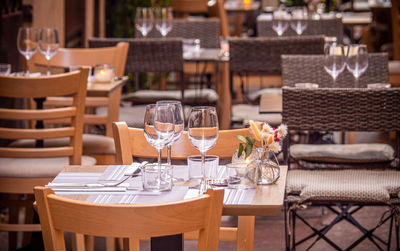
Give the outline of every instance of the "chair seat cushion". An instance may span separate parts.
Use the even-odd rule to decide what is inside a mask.
[[[255,105],[242,104],[232,105],[232,119],[231,117],[232,122],[242,122],[244,126],[245,125],[248,124],[248,120],[261,121],[266,122],[272,126],[276,126],[281,124],[282,122],[282,118],[281,114],[259,114],[259,106]]]
[[[181,100],[181,90],[169,90],[165,91],[155,90],[140,90],[133,93],[129,93],[123,97],[123,100],[132,102],[136,104],[140,103],[143,104],[152,103],[158,100],[168,99],[169,100]],[[211,89],[187,89],[184,93],[184,99],[185,103],[193,102],[204,103],[216,103],[219,97],[215,90]]]
[[[88,154],[86,155],[95,154],[101,155],[116,154],[114,140],[113,138],[101,135],[89,134],[83,134],[83,140],[82,144],[83,150],[83,154]],[[48,139],[44,140],[44,147],[55,147],[64,146],[69,144],[69,138],[56,138],[54,139]],[[30,139],[26,139],[22,140],[17,140],[10,144],[10,146],[15,147],[35,147],[35,141]]]
[[[69,165],[69,158],[65,157],[60,157],[56,158],[0,158],[0,177],[8,177],[31,178],[36,178],[41,177],[45,178],[50,177],[55,177],[65,166]],[[88,166],[92,166],[96,164],[96,159],[88,156],[82,156],[82,165]]]
[[[391,162],[394,158],[394,150],[390,145],[384,144],[324,144],[320,145],[302,144],[296,144],[291,146],[290,147],[290,157],[296,160],[321,161],[322,162],[349,163],[361,163],[384,162]]]
[[[388,64],[389,73],[392,74],[400,74],[400,61],[389,61]]]
[[[326,202],[333,201],[338,202],[387,203],[391,197],[397,197],[400,187],[400,171],[390,170],[313,170],[289,170],[287,177],[287,182],[286,191],[288,195],[299,195],[302,201],[319,201]]]
[[[251,92],[252,93],[247,94],[247,98],[251,101],[255,101],[260,98],[263,94],[282,94],[282,89],[280,88],[266,88],[255,91]]]

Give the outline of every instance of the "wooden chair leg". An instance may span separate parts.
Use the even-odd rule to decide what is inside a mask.
[[[239,216],[238,219],[237,247],[236,251],[250,251],[254,249],[254,232],[255,216]]]
[[[106,237],[106,251],[115,251],[116,249],[116,238],[112,237]]]
[[[126,251],[140,251],[140,240],[136,238],[124,238],[123,241],[124,246],[123,250]]]
[[[12,224],[18,224],[20,211],[20,207],[15,205],[16,206],[12,205],[11,206],[9,209],[9,223]],[[17,236],[18,232],[8,232],[8,240],[9,250],[16,250],[17,248],[17,243],[18,239]],[[9,196],[10,200],[17,200],[19,196],[20,195],[14,194],[10,195]]]

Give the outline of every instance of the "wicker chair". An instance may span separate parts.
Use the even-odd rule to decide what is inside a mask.
[[[343,38],[343,26],[341,18],[333,18],[329,19],[312,20],[312,19],[307,20],[307,27],[302,35],[322,35],[330,37],[336,37],[337,41],[341,42]],[[257,22],[257,31],[259,37],[276,37],[278,36],[272,28],[272,20],[258,19]],[[289,27],[283,34],[283,36],[296,36],[296,32]]]
[[[258,99],[262,92],[269,91],[277,92],[269,88],[252,93],[245,93],[244,89],[246,89],[244,81],[250,75],[267,76],[267,82],[271,78],[281,75],[281,69],[280,62],[282,54],[296,54],[300,53],[309,54],[323,54],[324,44],[324,40],[323,36],[297,36],[295,37],[265,38],[257,38],[253,39],[243,38],[233,38],[229,39],[230,53],[230,88],[232,95],[234,94],[233,81],[235,76],[240,76],[242,92],[249,102],[254,103],[258,103]],[[271,115],[259,115],[257,107],[253,106],[249,108],[247,104],[243,105],[232,106],[232,122],[242,122],[246,123],[249,119],[266,121],[273,124],[279,124],[281,119],[279,114]],[[249,113],[250,110],[254,112]]]
[[[333,87],[333,81],[331,76],[324,69],[324,55],[282,55],[281,59],[282,73],[282,80],[283,86],[294,86],[295,83],[317,83],[321,87]],[[359,83],[360,87],[367,87],[367,84],[374,83],[388,83],[389,80],[388,75],[388,57],[387,53],[370,53],[368,60],[368,67],[365,73],[360,76]],[[353,75],[345,69],[337,78],[335,87],[348,88],[354,87],[354,83],[355,83]]]
[[[196,39],[200,39],[200,46],[203,48],[219,48],[220,46],[219,42],[220,30],[220,22],[218,18],[201,18],[199,19],[174,19],[173,21],[172,30],[168,33],[166,37],[171,38]],[[160,38],[162,37],[160,33],[157,29],[153,28],[147,36],[149,38]],[[142,38],[143,36],[139,31],[135,30],[135,38]]]
[[[375,246],[386,244],[389,251],[394,220],[400,215],[395,213],[399,208],[400,173],[398,164],[400,140],[400,117],[396,115],[400,113],[400,89],[363,89],[355,88],[347,89],[327,88],[311,89],[283,87],[283,122],[287,125],[289,130],[326,131],[340,130],[345,131],[396,131],[396,151],[387,146],[386,155],[379,156],[373,155],[365,149],[357,147],[344,158],[340,160],[335,159],[337,165],[335,170],[330,168],[313,170],[301,168],[289,170],[286,190],[285,213],[290,222],[285,224],[286,242],[287,250],[293,250],[299,245],[312,238],[316,237],[308,249],[321,239],[325,240],[329,245],[337,250],[343,249],[326,235],[335,224],[343,220],[358,228],[363,235],[355,240],[346,250],[352,249],[365,239],[369,239]],[[324,206],[336,216],[331,223],[319,229],[297,213],[301,208],[305,208],[310,205]],[[365,205],[390,207],[391,211],[388,215],[384,214],[375,227],[368,229],[357,222],[354,214]],[[360,154],[369,156],[370,164],[369,168],[359,168],[339,169],[342,164],[357,162]],[[297,219],[306,224],[312,230],[312,234],[300,240],[295,239],[295,228]],[[374,232],[378,227],[382,227],[386,221],[389,225],[387,241],[382,240]],[[385,163],[392,160],[398,168],[394,169],[385,168]],[[399,247],[399,227],[397,223],[396,227],[397,243],[397,250]],[[320,161],[316,156],[315,160]]]

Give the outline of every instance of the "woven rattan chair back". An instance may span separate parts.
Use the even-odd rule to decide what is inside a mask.
[[[288,127],[291,130],[326,131],[380,131],[384,132],[393,131],[400,131],[400,99],[400,89],[395,88],[381,89],[351,88],[323,88],[311,89],[287,87],[283,87],[283,111],[282,115],[283,121]]]
[[[219,42],[220,30],[220,22],[218,18],[202,18],[200,19],[174,19],[173,22],[172,30],[168,33],[166,37],[172,38],[195,39],[200,39],[200,46],[203,48],[220,48]],[[160,38],[162,37],[160,33],[157,29],[152,29],[150,33],[146,36],[149,38]],[[136,38],[143,38],[142,34],[136,30],[135,35]]]
[[[307,20],[307,27],[302,35],[322,35],[330,37],[336,37],[337,41],[341,42],[343,38],[343,26],[341,18],[333,18],[331,19],[327,19],[313,20],[311,19]],[[272,20],[257,20],[257,31],[259,37],[278,37],[277,33],[272,29]],[[289,27],[285,31],[282,36],[296,36],[296,32]]]
[[[65,250],[64,231],[96,236],[107,236],[129,238],[128,245],[123,250],[139,250],[139,246],[135,239],[171,235],[198,230],[198,243],[197,250],[202,251],[210,250],[214,251],[218,249],[219,226],[221,219],[224,190],[209,190],[203,195],[190,199],[161,203],[154,203],[130,205],[110,205],[90,203],[65,198],[55,195],[51,189],[42,187],[35,187],[35,196],[38,206],[38,210],[43,231],[43,237],[46,250]]]
[[[324,55],[282,55],[281,59],[282,69],[282,80],[283,86],[294,86],[295,83],[315,83],[319,84],[319,87],[332,87],[349,88],[354,87],[355,81],[353,75],[346,69],[336,78],[336,86],[333,86],[333,81],[331,76],[324,69]],[[387,53],[370,53],[368,60],[368,67],[366,71],[359,79],[359,87],[367,87],[367,84],[374,83],[389,83],[388,62],[388,57]]]
[[[324,40],[323,36],[300,36],[295,37],[257,38],[252,39],[246,38],[233,38],[229,39],[230,55],[229,63],[231,73],[242,73],[274,75],[281,74],[281,69],[280,62],[282,54],[299,54],[300,52],[306,54],[323,54],[324,44]]]

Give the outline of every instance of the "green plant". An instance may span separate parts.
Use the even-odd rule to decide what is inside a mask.
[[[245,154],[245,158],[247,158],[251,154],[253,147],[255,143],[255,138],[245,137],[241,135],[237,135],[237,137],[241,142],[239,143],[238,154],[238,158],[240,158],[244,150]]]

